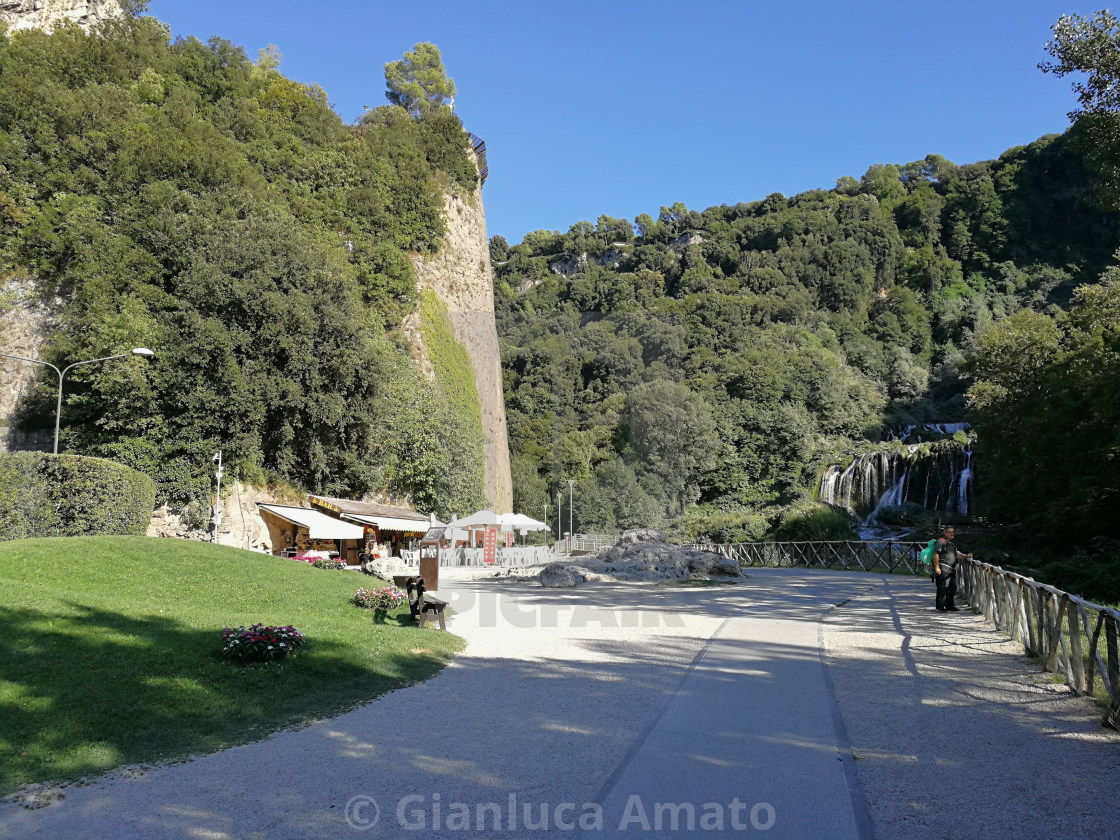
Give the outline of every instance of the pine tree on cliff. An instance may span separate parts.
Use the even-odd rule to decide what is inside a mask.
[[[439,49],[433,44],[426,42],[416,44],[413,52],[406,52],[402,60],[386,63],[385,76],[387,86],[386,97],[390,103],[400,106],[417,118],[428,112],[449,104],[453,108],[456,91],[454,81],[447,77]]]

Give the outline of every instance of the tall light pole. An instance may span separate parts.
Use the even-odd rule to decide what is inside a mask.
[[[558,546],[562,541],[562,537],[561,533],[562,525],[561,511],[562,495],[562,490],[558,488],[557,493],[557,532]]]
[[[219,540],[219,530],[221,521],[220,494],[221,479],[223,474],[222,463],[222,450],[219,450],[212,458],[212,462],[217,464],[216,478],[217,480],[217,496],[212,519],[214,528],[214,534],[212,542],[217,543]]]
[[[133,355],[149,358],[154,357],[154,352],[147,348],[135,348],[129,352],[74,363],[60,370],[54,365],[45,361],[1,353],[0,356],[25,362],[43,365],[53,369],[59,379],[53,452],[58,455],[63,389],[63,381],[66,374],[75,367],[127,357]]]
[[[574,479],[568,479],[570,495],[569,504],[569,541],[571,541],[574,536],[573,514],[574,510],[573,500],[574,498]],[[569,552],[571,549],[571,542],[569,542]]]

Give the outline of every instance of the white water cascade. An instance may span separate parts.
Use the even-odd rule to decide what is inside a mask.
[[[928,509],[964,514],[970,513],[973,484],[973,455],[970,444],[963,447],[950,440],[924,446],[915,444],[893,453],[883,451],[860,454],[846,467],[834,465],[825,470],[820,483],[818,498],[823,502],[843,507],[855,514],[867,526],[878,525],[881,511],[909,502],[918,504]],[[957,424],[940,424],[947,431]]]
[[[965,449],[965,464],[958,477],[957,512],[966,515],[969,513],[969,492],[972,482],[972,453],[971,449]]]

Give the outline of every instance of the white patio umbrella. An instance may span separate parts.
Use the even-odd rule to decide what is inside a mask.
[[[545,523],[523,514],[509,513],[500,516],[502,527],[512,530],[527,531],[532,531],[551,530],[551,527]]]
[[[474,528],[499,527],[502,525],[501,516],[489,510],[481,510],[461,519],[453,520],[451,524],[453,526],[463,528]]]

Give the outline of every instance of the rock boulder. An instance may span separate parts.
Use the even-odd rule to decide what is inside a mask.
[[[741,577],[742,573],[737,563],[719,554],[669,544],[667,535],[655,529],[642,528],[626,531],[616,545],[596,557],[581,558],[578,563],[561,561],[550,564],[541,571],[540,579],[543,586],[551,588],[572,588],[585,580],[636,581],[698,580]]]

